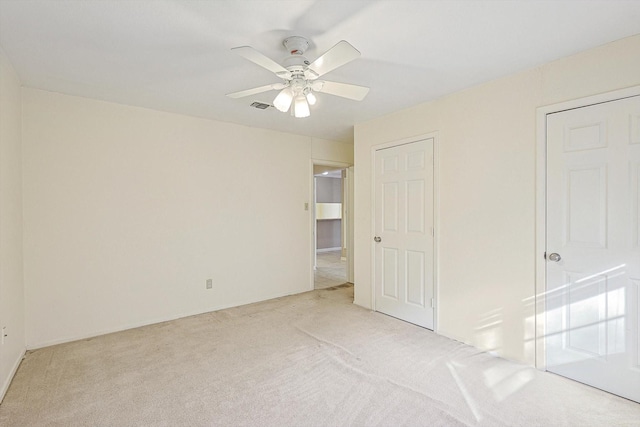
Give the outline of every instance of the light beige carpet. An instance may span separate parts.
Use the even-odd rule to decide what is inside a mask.
[[[500,359],[415,326],[352,305],[352,286],[316,291],[192,317],[28,352],[0,408],[0,426],[344,426],[348,425],[493,426],[639,426],[640,405],[560,377]]]

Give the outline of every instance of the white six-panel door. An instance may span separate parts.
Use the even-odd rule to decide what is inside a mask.
[[[640,273],[640,96],[628,98],[547,115],[547,228],[546,299],[546,361],[548,370],[636,401],[640,401],[639,303]]]
[[[432,306],[432,300],[434,296],[434,239],[433,234],[434,210],[434,139],[428,139],[379,150],[375,152],[375,252],[375,310],[430,329],[434,327],[434,310]]]

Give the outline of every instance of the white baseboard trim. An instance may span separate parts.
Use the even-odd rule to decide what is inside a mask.
[[[214,305],[200,309],[146,320],[117,326],[111,328],[94,331],[85,334],[81,334],[63,337],[58,339],[39,341],[31,343],[27,343],[26,350],[34,350],[60,344],[77,341],[136,328],[174,320],[225,309],[265,301],[276,298],[292,295],[309,291],[306,287],[302,289],[294,289],[275,293],[267,294],[251,298],[237,300],[224,304]]]
[[[16,361],[15,361],[11,370],[8,377],[7,377],[2,385],[2,389],[0,391],[0,402],[1,404],[9,387],[17,371],[20,364],[23,359],[27,349],[23,349],[20,354]]]
[[[337,251],[343,249],[340,247],[336,247],[332,248],[328,248],[316,249],[316,252],[320,253],[321,252],[326,252]]]

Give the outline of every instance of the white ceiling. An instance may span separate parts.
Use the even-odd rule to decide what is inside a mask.
[[[354,124],[443,96],[448,93],[532,67],[640,32],[640,1],[539,0],[485,1],[320,0],[316,1],[236,0],[195,1],[173,0],[104,1],[24,0],[0,0],[0,42],[25,86],[224,121],[335,140],[352,141]],[[370,93],[361,103],[320,93],[309,118],[297,119],[273,109],[259,110],[248,106],[253,100],[271,104],[276,91],[234,100],[224,94],[280,81],[273,74],[229,51],[232,47],[249,45],[279,62],[288,54],[280,43],[288,35],[308,36],[313,44],[306,55],[311,61],[343,38],[362,52],[362,57],[326,75],[327,80],[370,86]]]

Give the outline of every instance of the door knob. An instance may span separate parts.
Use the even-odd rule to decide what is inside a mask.
[[[562,259],[560,255],[557,253],[551,253],[548,257],[549,260],[554,262],[558,262]]]
[[[375,242],[377,243],[381,242],[381,238],[379,236],[375,236],[374,239]]]

